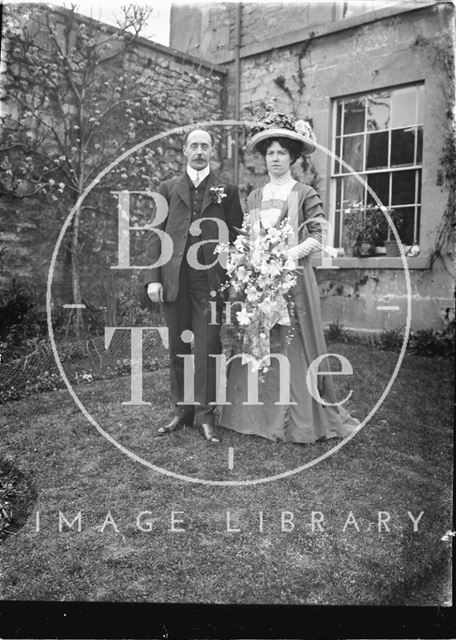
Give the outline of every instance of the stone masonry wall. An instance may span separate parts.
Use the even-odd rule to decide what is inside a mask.
[[[439,261],[430,269],[429,259],[435,247],[435,239],[448,199],[448,192],[441,182],[441,156],[448,130],[448,88],[454,87],[454,81],[444,69],[439,51],[451,45],[451,18],[453,10],[449,4],[442,4],[409,13],[371,22],[342,31],[329,33],[309,41],[243,56],[241,51],[241,115],[251,120],[251,110],[274,97],[277,109],[312,119],[317,139],[326,149],[331,149],[333,108],[333,100],[339,97],[417,82],[424,82],[425,92],[422,204],[419,260],[409,260],[412,297],[412,324],[413,328],[442,327],[446,310],[454,306],[452,277]],[[317,275],[321,289],[323,314],[326,322],[338,320],[351,327],[372,330],[382,327],[397,328],[405,325],[406,309],[405,275],[402,267],[378,258],[369,264],[361,259],[339,261],[337,270],[317,269]],[[330,156],[319,150],[311,158],[317,174],[317,187],[328,212],[330,204]],[[240,170],[240,184],[248,190],[264,182],[264,163],[254,156],[246,155]],[[230,71],[227,88],[229,114],[234,107],[233,98],[234,65],[226,64]],[[305,54],[301,59],[304,87],[300,97],[297,82],[299,60],[305,45]],[[292,100],[273,81],[281,75],[291,92]],[[387,312],[376,309],[387,304],[399,306],[400,312]]]
[[[256,43],[260,43],[269,38],[275,36],[286,35],[291,32],[309,28],[313,26],[330,22],[335,18],[334,3],[317,3],[313,2],[291,3],[269,3],[253,2],[244,4],[242,13],[241,46],[246,46]]]
[[[235,49],[235,25],[236,3],[206,3],[197,5],[178,4],[173,7],[171,18],[171,46],[190,52],[198,51],[199,55],[212,60]],[[329,22],[336,18],[335,3],[297,2],[273,3],[275,2],[244,2],[241,7],[241,46],[247,46],[256,43],[260,43],[273,36],[286,35],[290,32]]]
[[[135,46],[134,50],[126,55],[120,65],[128,72],[144,71],[152,95],[166,94],[168,98],[158,114],[159,130],[166,131],[172,128],[203,120],[216,120],[222,117],[225,73],[204,61],[140,38]],[[0,204],[0,246],[2,250],[2,267],[0,277],[0,289],[4,290],[14,278],[24,283],[42,299],[54,243],[60,230],[47,220],[46,207],[41,199],[9,200],[1,199]],[[182,157],[182,139],[176,138],[171,146],[163,139],[163,157],[160,167],[160,179],[170,177],[181,171],[184,165]],[[109,230],[102,226],[93,233],[99,233],[101,238],[112,237],[107,243],[106,251],[111,251],[116,241],[117,212],[113,211]],[[109,79],[121,70],[117,59],[105,73]],[[36,5],[31,11],[36,13],[49,10]],[[121,128],[127,125],[118,123]]]

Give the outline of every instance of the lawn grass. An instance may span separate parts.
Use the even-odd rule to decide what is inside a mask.
[[[1,425],[3,451],[11,457],[31,486],[30,518],[0,545],[2,572],[1,598],[12,599],[141,601],[174,602],[316,604],[447,604],[450,543],[440,539],[451,526],[452,436],[452,363],[448,360],[406,356],[391,392],[367,426],[337,453],[311,468],[277,482],[237,487],[193,484],[161,475],[128,458],[99,434],[78,409],[65,389],[4,404]],[[187,476],[216,480],[248,480],[294,469],[335,446],[336,441],[305,446],[275,443],[222,430],[223,442],[219,447],[209,445],[191,428],[162,439],[155,436],[156,429],[172,415],[166,370],[145,374],[144,399],[154,404],[141,407],[121,406],[121,401],[129,399],[129,376],[77,386],[78,396],[107,432],[129,449],[154,464]],[[398,355],[363,345],[330,344],[330,350],[348,357],[355,373],[351,378],[335,377],[340,397],[354,389],[347,409],[362,420],[380,396],[393,371]],[[69,521],[82,511],[82,530],[58,530],[59,509]],[[150,532],[138,530],[136,518],[141,511],[150,511],[153,524]],[[324,531],[311,531],[311,511],[324,513]],[[281,531],[281,513],[287,511],[294,514],[294,531]],[[378,511],[390,512],[389,532],[377,530]],[[170,532],[172,510],[183,523],[184,532]],[[416,516],[425,511],[415,534],[407,511]],[[117,526],[99,530],[109,510]],[[228,470],[228,447],[234,447],[234,470]],[[360,530],[351,525],[342,530],[351,511]],[[227,532],[226,511],[237,531]],[[35,531],[37,510],[40,514],[40,532]],[[259,530],[259,512],[263,512],[263,532]]]

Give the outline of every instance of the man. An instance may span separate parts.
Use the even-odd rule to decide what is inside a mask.
[[[195,424],[208,442],[217,443],[221,440],[214,435],[214,404],[216,391],[215,360],[210,354],[221,354],[220,329],[221,305],[223,300],[218,290],[226,275],[214,251],[221,237],[220,229],[224,227],[228,231],[230,242],[236,238],[236,228],[241,227],[243,215],[237,187],[229,184],[222,185],[210,169],[209,162],[214,147],[211,133],[201,129],[194,129],[187,135],[183,149],[187,162],[187,169],[182,175],[163,182],[159,188],[159,193],[166,199],[169,209],[166,220],[158,227],[170,236],[173,244],[172,255],[169,261],[160,268],[147,270],[144,280],[149,298],[154,302],[163,302],[165,316],[169,332],[171,389],[175,402],[175,418],[167,425],[159,428],[158,434],[169,434],[182,426]],[[184,369],[184,356],[190,354],[192,333],[194,341],[195,374],[194,379],[194,404],[184,404]],[[155,263],[160,254],[161,242],[157,234],[152,233],[150,255]],[[211,306],[217,310],[217,324],[211,324]],[[189,233],[190,225],[196,221],[197,235]],[[199,269],[194,256],[206,268]],[[221,190],[214,191],[216,186],[222,186]]]

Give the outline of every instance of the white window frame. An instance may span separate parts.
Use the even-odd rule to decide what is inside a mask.
[[[396,130],[404,130],[404,126],[379,129],[375,132],[388,131],[388,166],[380,169],[365,169],[366,159],[366,136],[373,131],[367,129],[367,110],[365,114],[364,127],[362,131],[351,134],[344,135],[344,122],[341,123],[341,135],[337,136],[337,118],[338,106],[342,102],[364,97],[384,91],[395,91],[412,87],[422,87],[424,99],[424,82],[417,82],[386,87],[365,92],[341,96],[332,100],[332,132],[331,147],[333,154],[337,155],[337,138],[339,137],[343,140],[347,138],[363,135],[363,169],[358,172],[363,178],[371,174],[387,173],[391,176],[389,180],[389,187],[388,203],[381,203],[388,207],[391,201],[392,191],[392,175],[402,171],[420,171],[420,179],[415,179],[414,218],[414,242],[419,243],[421,230],[422,200],[421,194],[417,192],[420,183],[422,193],[423,147],[421,151],[421,163],[415,163],[418,140],[418,136],[415,137],[414,163],[401,166],[391,166],[391,146],[392,132]],[[330,165],[330,187],[329,191],[330,199],[330,218],[333,224],[334,232],[334,246],[342,247],[343,240],[343,203],[344,199],[343,188],[341,197],[342,201],[340,223],[336,226],[336,218],[337,180],[352,174],[342,166],[339,173],[335,172],[336,159],[332,157]],[[418,114],[419,102],[417,99],[415,107],[415,123],[410,126],[423,128],[423,122],[418,122]],[[400,209],[410,205],[393,205],[392,209]],[[342,114],[343,121],[345,113],[343,109]],[[340,150],[343,156],[343,144]],[[387,237],[391,237],[390,229]]]

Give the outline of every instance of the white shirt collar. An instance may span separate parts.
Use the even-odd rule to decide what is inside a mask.
[[[199,176],[199,181],[200,183],[208,176],[210,172],[210,168],[209,163],[205,168],[199,171],[194,170],[190,165],[187,165],[187,169],[186,170],[188,175],[194,184],[196,177],[197,172]]]

